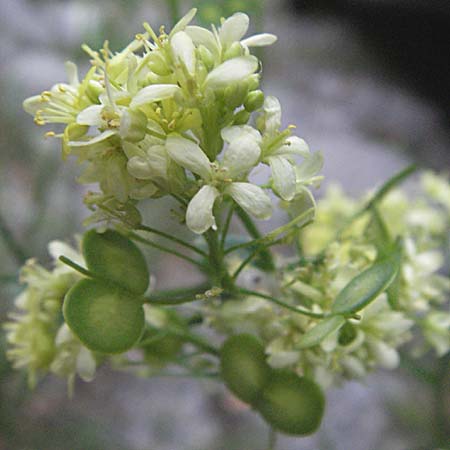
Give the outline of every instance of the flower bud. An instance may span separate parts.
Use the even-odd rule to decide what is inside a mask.
[[[246,100],[245,98],[244,106],[247,111],[252,112],[262,107],[264,103],[264,95],[262,91],[260,90],[254,90],[248,94]]]
[[[226,87],[224,91],[224,95],[226,104],[229,108],[233,110],[239,106],[242,105],[247,96],[248,90],[247,83],[243,82],[239,82]]]
[[[242,125],[247,124],[250,118],[250,112],[244,109],[243,109],[239,111],[234,115],[233,125]]]
[[[165,76],[170,75],[171,71],[170,67],[169,67],[161,54],[157,52],[152,52],[149,57],[148,66],[153,73],[160,76]]]
[[[99,97],[104,91],[103,87],[99,82],[94,80],[90,80],[87,84],[86,86],[86,90],[85,91],[86,95],[91,102],[95,104],[100,104]]]
[[[258,74],[253,74],[247,78],[248,87],[249,91],[252,91],[258,89],[260,84],[260,75]]]
[[[226,60],[234,58],[240,56],[242,56],[244,53],[242,45],[238,42],[233,42],[233,43],[225,52],[224,56],[224,60]]]
[[[133,142],[138,142],[144,139],[146,133],[147,119],[146,115],[142,111],[128,109],[123,112],[120,122],[120,135],[122,139],[127,140]]]
[[[214,64],[214,58],[211,52],[203,45],[199,45],[197,49],[200,59],[203,63],[208,71],[209,71],[213,68]]]

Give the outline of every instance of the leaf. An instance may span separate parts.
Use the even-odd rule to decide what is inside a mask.
[[[339,315],[337,316],[333,316],[325,319],[320,322],[315,326],[306,332],[301,338],[299,342],[296,346],[297,349],[303,349],[315,346],[319,344],[329,335],[334,332],[338,330],[343,326],[345,322],[345,318]]]
[[[129,349],[137,342],[141,335],[144,327],[144,311],[140,300],[127,291],[114,284],[99,280],[83,279],[77,283],[70,289],[65,298],[63,308],[64,319],[69,327],[86,347],[93,351],[104,353],[120,353]]]
[[[89,270],[98,277],[112,282],[135,294],[143,294],[147,289],[149,282],[149,275],[147,265],[144,257],[140,250],[132,241],[116,231],[112,230],[108,230],[104,233],[100,233],[93,229],[84,234],[82,245],[82,252]]]
[[[362,309],[390,286],[398,272],[400,264],[401,248],[398,242],[391,252],[389,256],[377,262],[351,280],[337,296],[332,308],[332,312],[336,314],[352,314]]]

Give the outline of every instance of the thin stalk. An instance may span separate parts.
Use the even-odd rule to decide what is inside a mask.
[[[59,256],[59,260],[65,264],[83,275],[84,275],[91,278],[95,278],[95,276],[93,273],[79,265],[70,259],[64,256]]]
[[[203,298],[200,298],[189,296],[185,297],[171,298],[145,297],[143,300],[145,304],[146,303],[152,305],[164,305],[168,306],[194,302],[196,301],[203,300]]]
[[[151,297],[168,299],[181,296],[185,296],[189,295],[193,296],[199,293],[203,293],[210,288],[209,283],[203,283],[196,286],[179,288],[173,289],[156,291],[151,293]]]
[[[158,235],[172,241],[193,251],[205,257],[208,257],[207,253],[191,244],[181,239],[154,228],[144,225],[140,225],[135,229]]]
[[[224,253],[227,254],[239,249],[245,248],[249,246],[253,246],[259,244],[264,244],[268,245],[279,235],[283,233],[287,232],[293,227],[303,220],[315,210],[311,208],[306,211],[297,217],[286,224],[279,227],[275,229],[270,232],[265,236],[240,244],[238,244],[227,249],[226,249]],[[311,218],[298,227],[298,230],[312,223],[313,219]]]
[[[250,236],[256,240],[261,240],[262,236],[260,232],[250,217],[242,208],[238,207],[236,210],[238,216],[247,231]],[[269,250],[265,250],[261,252],[261,258],[263,262],[264,266],[263,266],[267,272],[272,272],[275,270],[275,266],[271,252]],[[229,253],[233,247],[225,251],[225,253]]]
[[[402,182],[411,175],[417,170],[417,166],[413,164],[407,167],[399,172],[393,176],[380,187],[371,198],[371,199],[364,204],[356,213],[351,216],[337,232],[336,236],[339,239],[347,228],[349,226],[356,220],[379,203],[385,196],[389,191],[397,185]]]
[[[228,212],[222,231],[221,240],[220,245],[222,253],[223,252],[229,228],[232,218],[234,212],[234,208],[235,204],[233,203],[232,203],[229,208]]]
[[[320,313],[314,313],[310,311],[291,305],[275,298],[269,295],[263,294],[259,292],[245,289],[243,288],[239,288],[239,292],[242,294],[256,296],[265,299],[274,303],[284,308],[292,311],[309,317],[321,319],[325,317],[325,315]]]
[[[142,237],[136,233],[132,232],[128,232],[128,237],[151,247],[153,247],[161,251],[171,254],[187,261],[194,265],[199,266],[202,270],[205,268],[204,264],[194,259],[175,250],[165,246],[161,245],[149,240]]]
[[[285,240],[286,236],[282,236],[284,237],[280,238],[264,247],[258,247],[245,258],[233,274],[232,274],[231,278],[234,282],[245,267],[246,265],[250,263],[253,258],[259,253],[265,249],[269,247],[274,246],[280,244]]]
[[[220,287],[229,292],[233,291],[234,287],[228,271],[224,265],[223,254],[222,250],[219,244],[218,233],[212,229],[203,234],[208,245],[209,251],[209,266],[213,286]]]
[[[219,356],[219,350],[213,346],[201,336],[185,330],[170,327],[166,327],[165,331],[172,335],[179,337],[188,342],[194,345],[198,348],[206,352],[215,356]]]
[[[0,234],[3,238],[5,245],[13,256],[19,265],[23,265],[27,258],[26,252],[15,238],[6,223],[6,222],[0,214]]]

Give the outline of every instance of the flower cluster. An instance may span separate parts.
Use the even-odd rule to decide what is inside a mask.
[[[95,372],[96,362],[92,353],[80,343],[76,336],[72,333],[62,321],[61,312],[63,301],[67,292],[74,283],[81,278],[80,274],[62,263],[58,259],[60,255],[65,255],[76,261],[82,263],[82,258],[77,251],[60,241],[54,241],[49,244],[49,251],[54,261],[54,268],[50,271],[41,266],[34,260],[29,260],[22,270],[20,280],[27,288],[15,299],[15,306],[18,312],[11,313],[8,322],[4,324],[7,335],[7,341],[9,346],[8,355],[15,368],[27,368],[30,386],[35,386],[38,376],[50,372],[60,376],[68,378],[69,388],[72,384],[75,374],[79,374],[85,381],[91,380]]]
[[[66,126],[60,135],[51,130],[47,135],[62,138],[64,155],[73,154],[85,165],[79,181],[83,183],[98,183],[101,193],[87,195],[86,204],[97,211],[91,221],[105,220],[112,211],[127,217],[132,227],[140,219],[135,207],[140,200],[168,195],[180,197],[187,203],[186,224],[194,232],[200,234],[215,226],[214,204],[228,196],[255,218],[268,219],[272,211],[272,201],[264,189],[248,179],[251,171],[260,164],[270,165],[272,176],[269,186],[275,194],[287,201],[292,200],[304,184],[322,167],[319,163],[296,167],[295,155],[321,162],[320,154],[311,155],[305,141],[291,134],[292,126],[281,130],[281,108],[277,99],[263,94],[259,87],[259,60],[249,52],[251,48],[272,45],[276,40],[275,35],[264,33],[244,38],[249,26],[249,16],[238,12],[211,30],[189,24],[195,15],[195,8],[179,21],[168,34],[161,28],[158,35],[146,22],[144,32],[119,53],[113,54],[106,43],[100,53],[83,46],[92,59],[92,67],[80,83],[74,63],[67,63],[69,84],[61,83],[40,94],[24,101],[25,110],[34,115],[36,124],[60,123]],[[254,111],[257,115],[257,129],[248,124]]]
[[[376,260],[377,250],[370,213],[366,213],[353,222],[349,222],[365,202],[346,197],[337,186],[330,188],[317,207],[315,223],[302,231],[298,238],[304,255],[298,260],[279,260],[279,276],[272,279],[262,278],[255,268],[242,272],[242,282],[262,292],[278,296],[293,305],[306,308],[319,317],[308,317],[275,305],[259,297],[250,295],[246,298],[214,303],[205,306],[205,313],[211,326],[223,333],[231,334],[245,331],[254,333],[264,340],[269,363],[276,368],[291,368],[318,381],[325,387],[339,383],[348,378],[360,379],[376,367],[392,369],[399,365],[399,347],[412,340],[414,328],[420,329],[423,339],[407,349],[416,357],[431,347],[441,357],[450,350],[450,314],[448,310],[448,296],[450,292],[450,279],[438,272],[444,268],[445,252],[449,250],[450,211],[448,203],[449,183],[445,178],[426,172],[422,178],[422,195],[411,201],[399,188],[388,193],[377,209],[392,235],[400,235],[404,243],[401,271],[396,285],[395,304],[391,290],[383,292],[354,317],[350,317],[343,323],[330,324],[330,331],[312,345],[302,345],[303,337],[323,320],[319,315],[331,313],[332,303],[344,286]],[[340,229],[344,230],[337,238],[336,231]]]

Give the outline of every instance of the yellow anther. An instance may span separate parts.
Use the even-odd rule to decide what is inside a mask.
[[[68,90],[62,85],[58,85],[58,90],[62,93],[64,93]]]
[[[50,131],[46,132],[44,136],[47,137],[55,137],[55,135],[56,135],[54,131]]]
[[[297,127],[297,126],[293,124],[289,124],[287,128],[290,130],[296,129]]]
[[[172,130],[175,129],[176,124],[176,120],[174,119],[168,123],[168,128]]]

